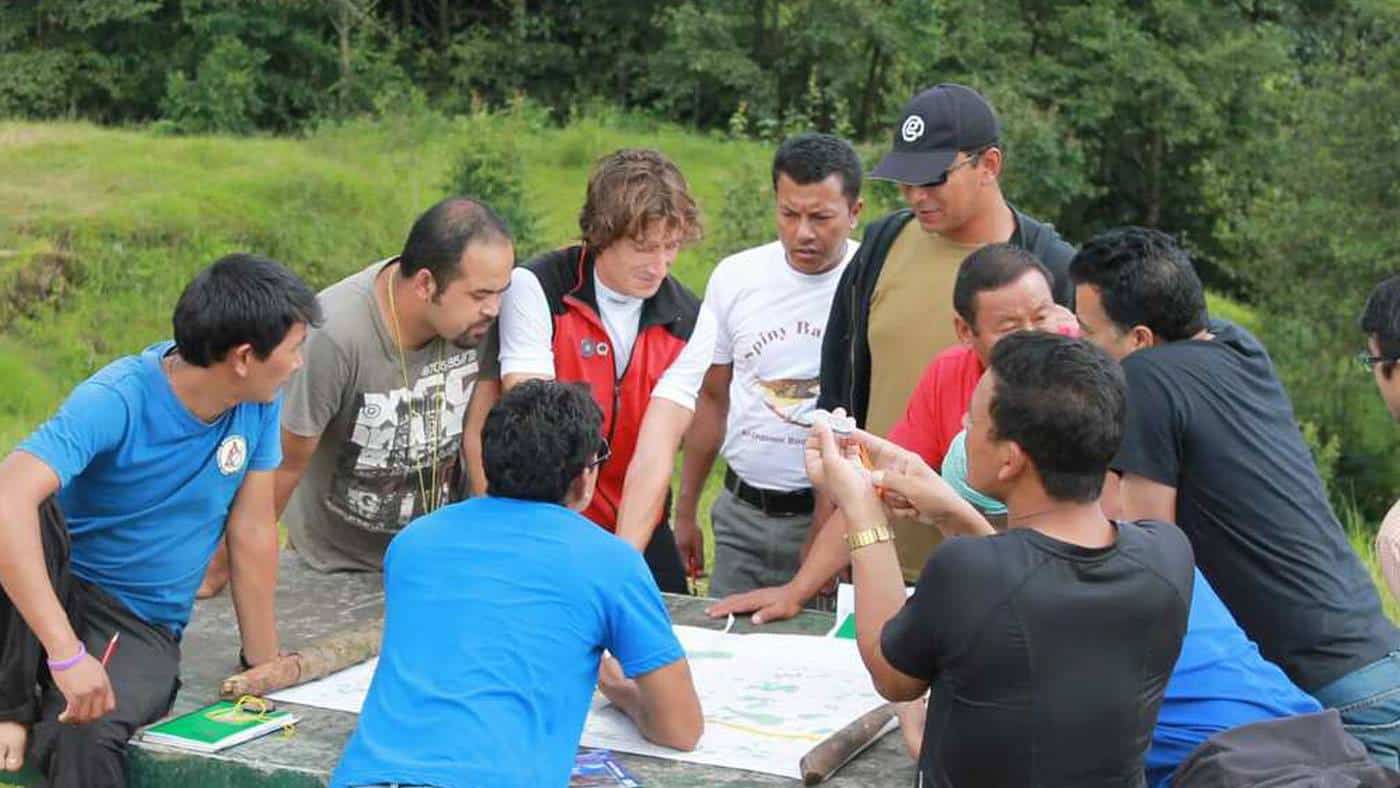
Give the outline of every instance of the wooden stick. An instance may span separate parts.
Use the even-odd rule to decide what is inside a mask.
[[[800,761],[800,769],[804,785],[815,785],[828,779],[840,768],[886,733],[895,716],[896,704],[887,702],[861,716],[851,723],[817,743]]]
[[[358,629],[329,636],[310,643],[297,652],[284,655],[244,672],[226,678],[220,685],[220,698],[233,700],[246,695],[260,696],[322,677],[365,661],[378,654],[382,635],[382,618],[369,623]]]

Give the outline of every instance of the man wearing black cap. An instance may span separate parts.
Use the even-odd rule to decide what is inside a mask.
[[[871,223],[839,283],[823,338],[819,407],[828,410],[844,407],[864,430],[885,436],[905,413],[906,405],[924,368],[935,355],[958,342],[951,296],[959,265],[968,254],[990,243],[1009,243],[1032,252],[1053,273],[1053,298],[1063,306],[1073,307],[1073,291],[1067,268],[1075,250],[1050,226],[1029,217],[1009,206],[998,185],[1003,165],[999,120],[986,100],[970,88],[945,82],[920,93],[909,102],[894,133],[892,149],[869,176],[897,182],[907,207]],[[848,559],[838,536],[817,539],[797,576],[785,586],[757,590],[727,599],[710,609],[712,615],[756,611],[756,623],[791,617]],[[913,584],[940,538],[936,530],[900,519],[895,522],[896,543],[905,581]],[[839,534],[845,526],[830,524],[822,530]]]

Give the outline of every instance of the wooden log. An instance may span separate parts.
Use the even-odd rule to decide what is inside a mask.
[[[273,660],[225,679],[220,686],[220,698],[234,700],[245,695],[261,696],[322,677],[363,662],[378,654],[382,637],[383,619],[378,619],[356,629],[339,633],[316,640],[296,652],[280,656]]]
[[[861,716],[851,723],[818,742],[800,761],[800,770],[804,785],[815,785],[828,779],[840,768],[886,733],[896,713],[896,703],[886,703]]]

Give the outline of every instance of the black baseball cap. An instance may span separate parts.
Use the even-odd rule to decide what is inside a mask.
[[[919,93],[905,106],[900,124],[893,134],[893,150],[884,156],[869,177],[915,185],[939,181],[954,161],[958,152],[981,148],[998,141],[1000,128],[995,112],[985,99],[971,88],[953,83],[943,83]]]

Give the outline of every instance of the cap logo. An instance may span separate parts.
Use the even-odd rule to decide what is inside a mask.
[[[913,143],[923,136],[925,129],[925,124],[923,119],[917,115],[910,115],[904,121],[901,127],[901,138],[907,143]]]

